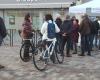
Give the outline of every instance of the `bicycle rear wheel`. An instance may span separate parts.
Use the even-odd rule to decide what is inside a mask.
[[[56,58],[59,63],[59,64],[63,63],[64,59],[64,55],[61,55],[60,51],[55,51]]]
[[[40,71],[44,71],[46,69],[47,65],[47,60],[45,58],[44,60],[42,54],[45,50],[42,48],[40,47],[39,46],[33,54],[33,62],[35,67]]]

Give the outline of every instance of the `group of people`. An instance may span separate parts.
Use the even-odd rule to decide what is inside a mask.
[[[42,39],[43,41],[46,40],[48,41],[48,46],[49,46],[53,39],[57,39],[57,43],[55,44],[59,45],[59,50],[61,51],[61,55],[68,57],[71,57],[72,56],[70,52],[70,50],[73,50],[73,54],[77,54],[77,45],[79,37],[79,33],[81,37],[81,50],[80,54],[77,55],[81,56],[85,56],[85,52],[88,52],[87,55],[91,56],[91,52],[93,47],[94,38],[95,39],[96,45],[97,47],[97,39],[98,31],[100,27],[97,19],[93,20],[91,20],[87,14],[86,14],[82,16],[82,20],[79,25],[79,21],[74,15],[71,19],[69,15],[66,15],[66,18],[63,22],[61,18],[62,17],[57,17],[55,21],[54,22],[53,18],[51,14],[46,14],[45,16],[45,20],[42,26],[41,25],[41,30],[40,30],[42,35]],[[32,37],[32,34],[31,34],[33,30],[32,29],[32,23],[30,14],[28,14],[25,16],[25,20],[23,24],[22,35],[24,38],[28,38]],[[26,59],[29,57],[28,50],[29,52],[28,43],[30,42],[26,41],[25,43],[26,43],[25,57]],[[48,27],[50,27],[50,24],[53,30],[54,31],[50,33],[49,29],[50,30],[52,30]],[[64,48],[66,44],[66,54],[64,54]],[[53,34],[54,32],[55,30],[55,35]],[[53,38],[50,38],[50,34],[51,36]]]
[[[73,54],[77,54],[77,45],[79,38],[79,33],[81,37],[81,53],[77,55],[81,56],[85,56],[85,52],[87,52],[87,55],[91,56],[91,52],[93,49],[94,45],[94,41],[95,41],[95,45],[97,48],[98,42],[97,44],[98,31],[100,28],[98,21],[98,19],[97,18],[93,20],[94,19],[92,19],[86,14],[85,13],[82,17],[82,20],[79,25],[79,21],[74,15],[71,19],[69,15],[67,15],[65,20],[63,22],[62,19],[59,17],[57,17],[55,21],[53,19],[51,15],[52,14],[47,14],[45,17],[45,21],[42,26],[41,31],[41,32],[43,36],[43,40],[48,39],[48,41],[52,41],[52,39],[48,38],[47,34],[48,35],[47,31],[48,33],[48,22],[53,22],[55,24],[55,28],[57,43],[60,47],[61,55],[64,55],[64,48],[66,44],[66,57],[71,57],[70,50],[73,50]]]
[[[57,41],[57,43],[55,44],[59,45],[59,50],[61,51],[61,55],[63,56],[65,55],[67,57],[71,57],[70,49],[71,50],[73,50],[73,54],[77,54],[77,45],[79,37],[79,33],[81,37],[81,50],[80,54],[77,55],[81,56],[85,56],[85,52],[87,51],[88,52],[87,55],[91,56],[91,52],[94,46],[93,42],[95,41],[95,45],[97,48],[98,44],[97,43],[98,31],[100,28],[97,17],[95,20],[91,20],[87,14],[86,16],[86,14],[82,16],[82,20],[79,25],[79,21],[74,15],[71,19],[69,15],[66,15],[66,18],[63,22],[60,16],[56,18],[55,22],[51,14],[46,14],[45,16],[45,20],[42,26],[41,25],[41,29],[42,39],[43,41],[46,40],[48,41],[48,45],[47,43],[48,47],[52,41],[52,40],[56,39]],[[26,39],[31,38],[32,38],[33,34],[31,33],[35,30],[32,27],[32,23],[31,16],[29,13],[25,15],[24,22],[22,25],[21,34],[22,37]],[[7,34],[6,28],[2,18],[0,16],[0,47],[3,41],[3,39]],[[24,57],[26,60],[27,62],[29,59],[29,40],[25,40],[25,44],[26,44],[24,52]],[[66,44],[66,54],[64,54],[64,50]],[[51,60],[54,62],[53,56],[52,55]],[[2,68],[5,66],[0,65],[0,68]],[[53,32],[52,32],[48,30],[52,30],[53,28]],[[48,27],[52,27],[51,29]],[[100,44],[99,47],[100,49]]]
[[[82,20],[79,25],[79,21],[74,15],[71,19],[69,15],[66,16],[66,20],[63,21],[60,26],[58,25],[60,29],[60,33],[57,34],[60,35],[58,41],[60,38],[60,41],[59,41],[61,45],[60,44],[61,48],[61,54],[64,54],[64,48],[65,44],[66,44],[67,52],[66,50],[66,55],[67,57],[71,57],[70,50],[73,50],[73,54],[77,54],[77,45],[79,38],[79,33],[81,37],[81,45],[80,43],[81,47],[81,53],[77,55],[81,56],[85,56],[85,52],[88,52],[87,55],[91,56],[91,52],[93,49],[94,45],[94,41],[95,41],[95,45],[97,48],[98,42],[97,44],[98,31],[100,28],[98,21],[98,20],[97,18],[93,20],[90,18],[88,18],[90,17],[86,14],[82,16]],[[60,18],[57,18],[55,22],[58,24],[59,23],[58,20]],[[65,43],[67,42],[67,44]]]

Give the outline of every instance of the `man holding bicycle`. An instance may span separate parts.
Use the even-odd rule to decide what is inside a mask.
[[[55,22],[54,22],[51,14],[47,14],[46,16],[45,14],[45,21],[42,26],[41,31],[41,32],[43,36],[42,35],[42,40],[45,41],[46,39],[46,43],[48,47],[52,42],[55,38],[56,40],[56,33],[60,32],[60,30]],[[54,64],[55,62],[55,56],[52,54],[50,58],[51,59]]]

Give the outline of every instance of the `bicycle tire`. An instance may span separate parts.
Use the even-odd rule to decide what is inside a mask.
[[[23,62],[27,62],[31,60],[26,60],[24,57],[24,51],[23,53],[25,46],[25,44],[23,43],[20,49],[20,57]],[[30,43],[30,47],[32,51],[32,45]]]
[[[61,51],[57,49],[53,51],[55,51],[56,58],[59,64],[63,63],[64,59],[64,55],[61,55]]]
[[[42,58],[41,56],[42,52],[43,51],[44,53],[44,50],[41,50],[40,49],[38,46],[33,54],[33,62],[36,69],[40,71],[44,71],[46,69],[47,65],[47,61],[45,60],[39,59]]]

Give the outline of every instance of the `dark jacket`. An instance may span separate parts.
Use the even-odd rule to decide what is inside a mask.
[[[79,30],[81,35],[86,35],[91,33],[91,25],[92,25],[91,21],[87,18],[86,18],[82,20],[80,24]]]
[[[2,37],[2,38],[6,37],[7,33],[7,31],[3,20],[0,16],[0,34]]]
[[[61,28],[62,35],[64,33],[66,33],[67,35],[70,34],[71,34],[72,30],[72,24],[71,20],[66,20],[62,23]]]
[[[55,34],[58,36],[60,35],[61,37],[61,30],[62,20],[59,18],[57,18],[55,22],[59,28],[60,30],[60,32]]]
[[[98,21],[94,21],[93,24],[95,30],[95,34],[98,34],[98,30],[100,29],[100,25],[99,25]]]
[[[28,21],[24,21],[24,23],[22,25],[22,29],[21,36],[24,38],[30,38],[32,35],[32,23]]]
[[[60,30],[61,28],[62,20],[59,18],[57,18],[55,22],[59,28]]]

